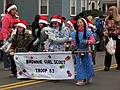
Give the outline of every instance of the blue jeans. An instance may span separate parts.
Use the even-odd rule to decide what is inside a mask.
[[[8,57],[6,52],[3,51],[2,53],[2,57],[4,64],[4,68],[10,68],[10,61]]]

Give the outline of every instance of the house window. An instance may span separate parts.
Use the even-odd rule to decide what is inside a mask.
[[[92,10],[96,9],[95,8],[95,3],[93,1],[92,6]]]
[[[82,7],[82,11],[85,11],[85,7]]]
[[[39,14],[42,15],[48,15],[49,5],[49,0],[39,0]]]
[[[81,11],[85,11],[85,0],[81,0],[81,8],[82,6]]]
[[[70,16],[76,16],[76,0],[70,0]]]
[[[103,4],[102,9],[104,10],[102,10],[105,14],[106,10],[106,4]]]

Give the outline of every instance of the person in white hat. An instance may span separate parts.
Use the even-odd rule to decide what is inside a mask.
[[[37,15],[36,18],[37,16],[37,21],[33,23],[32,28],[33,26],[32,31],[32,33],[35,38],[34,42],[33,43],[33,51],[38,52],[39,51],[43,51],[44,49],[44,42],[47,38],[46,34],[44,33],[42,32],[44,32],[44,28],[47,27],[48,23],[48,17],[46,16],[41,16]]]
[[[14,59],[13,60],[14,53],[19,52],[27,52],[31,51],[32,45],[31,44],[34,38],[32,35],[31,31],[27,29],[27,26],[28,24],[26,20],[20,20],[20,22],[16,24],[17,33],[16,31],[15,36],[12,41],[12,44],[8,52],[9,53],[9,57],[11,61],[11,73],[10,77],[16,77],[17,73],[16,66]]]
[[[71,37],[71,33],[75,31],[74,26],[74,25],[76,22],[76,21],[72,19],[70,20],[65,23],[66,29],[69,33],[69,38],[68,42],[65,43],[65,49],[66,51],[70,51],[71,49],[71,42],[72,38]]]
[[[65,27],[63,30],[62,25],[62,17],[59,15],[54,15],[51,19],[50,25],[52,29],[53,29],[51,35],[50,33],[49,38],[51,42],[49,46],[49,51],[53,52],[58,51],[65,51],[65,44],[64,46],[65,42],[67,42],[69,38],[69,33],[67,29],[66,31]]]
[[[14,25],[13,26],[11,22],[13,21],[11,20],[17,19],[15,17],[17,9],[17,6],[13,4],[8,4],[6,8],[6,13],[2,20],[2,24],[1,31],[0,40],[2,40],[4,44],[4,42],[6,42],[9,37],[12,30],[11,29]],[[2,58],[4,62],[4,68],[5,70],[9,70],[10,68],[10,63],[7,57],[7,55],[4,51],[3,53],[3,57]]]
[[[90,45],[94,44],[94,37],[92,33],[92,31],[87,28],[88,26],[86,20],[84,18],[80,18],[79,20],[78,18],[76,25],[75,24],[76,28],[75,26],[76,31],[74,33],[73,31],[71,35],[72,37],[72,46],[74,50],[75,48],[76,52],[75,51],[76,55],[75,57],[76,59],[76,85],[85,85],[91,83],[92,80],[94,76],[94,71],[93,66],[91,53],[90,48],[89,50]]]

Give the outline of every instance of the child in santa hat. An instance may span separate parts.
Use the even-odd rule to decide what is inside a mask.
[[[16,27],[17,31],[18,32],[14,33],[15,36],[12,41],[12,45],[8,52],[9,54],[9,55],[11,62],[11,73],[10,77],[15,77],[17,74],[16,66],[15,62],[13,58],[15,52],[26,52],[30,51],[31,47],[30,46],[32,45],[30,45],[32,42],[34,38],[32,35],[31,31],[27,29],[27,25],[28,25],[26,21],[27,20],[20,20],[20,22],[16,24]]]
[[[93,76],[94,78],[94,73],[92,59],[91,54],[89,50],[89,46],[93,44],[94,44],[94,37],[91,30],[88,29],[87,21],[83,18],[79,18],[77,21],[76,26],[75,24],[76,28],[75,26],[76,31],[74,33],[73,31],[71,35],[72,37],[72,47],[77,51],[76,54],[75,59],[76,57],[76,85],[80,85],[78,86],[85,85],[91,83]]]
[[[48,26],[48,17],[46,16],[39,16],[38,18],[39,20],[36,24],[37,27],[36,28],[32,30],[33,35],[35,38],[34,42],[33,43],[33,49],[35,50],[32,50],[37,52],[38,51],[43,51],[44,49],[44,42],[47,38],[46,34],[43,33],[44,29],[42,29]],[[34,27],[34,26],[33,25],[33,27]]]
[[[74,19],[72,19],[66,22],[66,27],[70,28],[70,32],[73,32],[75,30],[74,27],[74,26],[76,22]]]
[[[71,33],[75,31],[74,26],[74,25],[76,22],[76,21],[72,19],[70,20],[65,23],[66,27],[66,29],[69,33],[69,39],[65,44],[65,49],[66,51],[71,50]]]
[[[68,42],[69,37],[69,33],[68,30],[64,29],[66,28],[62,29],[62,17],[59,15],[55,15],[51,18],[50,25],[52,29],[53,29],[51,35],[49,35],[49,38],[51,42],[49,46],[49,51],[55,52],[56,51],[64,51],[65,50],[65,46],[64,45],[67,40]]]
[[[96,43],[97,35],[96,31],[96,27],[93,21],[93,17],[92,16],[88,16],[87,19],[88,29],[90,29],[93,33],[93,35],[95,39],[95,43]],[[96,64],[95,60],[96,54],[96,45],[94,44],[90,46],[90,48],[92,52],[92,56],[93,64],[95,65]]]

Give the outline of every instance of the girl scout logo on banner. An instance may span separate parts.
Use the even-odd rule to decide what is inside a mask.
[[[71,52],[34,52],[30,53],[15,53],[15,56],[14,57],[17,68],[17,77],[18,79],[22,78],[39,79],[44,79],[55,80],[70,79],[74,79],[74,63],[72,57]]]

